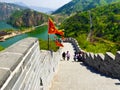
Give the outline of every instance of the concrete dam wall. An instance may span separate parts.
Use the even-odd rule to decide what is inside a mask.
[[[58,63],[60,59],[60,50],[59,50],[56,52],[47,51],[43,50],[40,50],[39,43],[37,39],[35,38],[26,38],[16,43],[4,50],[5,51],[0,52],[0,90],[48,90],[50,83],[56,71],[58,64]]]

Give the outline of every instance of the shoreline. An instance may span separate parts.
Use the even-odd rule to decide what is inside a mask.
[[[26,29],[23,31],[15,31],[8,35],[1,36],[0,38],[0,42],[3,42],[7,39],[14,37],[18,35],[24,34],[35,30],[37,27],[41,27],[42,26],[47,25],[47,23],[43,23],[43,24],[36,26],[35,26],[31,28]]]
[[[0,42],[4,42],[5,40],[16,36],[19,35],[30,32],[36,29],[34,28],[29,28],[29,29],[22,31],[15,31],[8,35],[1,36]]]

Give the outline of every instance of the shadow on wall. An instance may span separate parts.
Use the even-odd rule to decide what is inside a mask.
[[[84,66],[85,68],[86,66],[86,69],[93,73],[97,74],[103,77],[115,79],[118,79],[116,78],[112,77],[109,75],[103,74],[105,73],[100,73],[99,71],[92,67],[86,64],[87,63],[80,62],[80,65]],[[114,84],[116,85],[120,85],[120,78],[119,80],[118,78],[119,81]]]
[[[79,64],[83,66],[87,68],[86,69],[93,73],[97,74],[101,76],[103,76],[107,78],[111,78],[116,79],[114,78],[109,75],[103,74],[105,73],[100,73],[99,71],[94,68],[90,66],[85,63],[82,62]]]
[[[76,52],[78,52],[83,51],[84,53],[84,55],[82,57],[84,58],[83,62],[85,63],[84,67],[85,66],[93,72],[95,73],[96,72],[103,73],[100,75],[104,76],[102,75],[109,77],[120,79],[120,51],[117,51],[116,55],[114,55],[110,52],[106,52],[106,53],[105,55],[101,53],[99,53],[95,54],[90,52],[86,52],[82,50],[81,49],[79,45],[78,44],[77,40],[76,40],[73,38],[67,38],[63,41],[66,42],[68,42],[72,43],[73,46]],[[97,71],[94,71],[95,70]]]
[[[120,83],[115,83],[115,85],[120,85]]]

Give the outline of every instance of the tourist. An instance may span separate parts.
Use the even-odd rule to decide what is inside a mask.
[[[69,51],[67,51],[66,56],[67,58],[67,62],[70,58],[70,54]]]
[[[78,57],[78,53],[76,52],[75,51],[74,57],[74,61],[77,61]]]
[[[78,61],[83,61],[84,59],[84,52],[82,51],[80,51],[78,55]]]
[[[63,61],[64,60],[65,60],[66,55],[64,51],[62,54]]]
[[[78,61],[82,61],[82,52],[81,51],[79,52],[77,57]]]

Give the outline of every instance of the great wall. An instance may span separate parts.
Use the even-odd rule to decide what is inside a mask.
[[[41,50],[40,49],[39,43],[37,38],[27,38],[20,41],[19,41],[6,49],[4,51],[0,52],[0,89],[3,90],[49,90],[49,86],[51,86],[51,81],[52,81],[55,74],[58,69],[59,63],[61,59],[61,54],[62,52],[60,48],[57,52],[56,52]],[[84,52],[84,58],[83,63],[84,63],[92,67],[101,73],[108,75],[115,78],[120,79],[120,51],[118,51],[115,56],[112,53],[108,52],[105,55],[101,53],[96,54],[88,52]],[[71,43],[75,51],[79,52],[81,49],[76,40],[72,38],[68,38],[63,42],[67,42]]]
[[[106,52],[105,56],[103,53],[99,53],[85,52],[84,50],[84,58],[83,62],[92,67],[101,73],[102,73],[109,76],[120,79],[120,51],[118,51],[117,50],[116,55],[114,55],[110,52]],[[81,50],[83,51],[78,44],[77,40],[76,40],[73,38],[69,38],[65,40],[68,42],[71,42],[77,52],[81,51]]]

